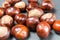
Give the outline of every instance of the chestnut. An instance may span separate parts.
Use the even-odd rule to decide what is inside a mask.
[[[47,38],[49,35],[51,30],[50,26],[47,22],[43,21],[41,22],[37,25],[36,32],[37,30],[37,35],[42,38]]]
[[[0,40],[7,40],[9,38],[10,34],[10,29],[4,26],[0,26]]]
[[[38,17],[42,17],[40,16],[44,13],[42,9],[38,7],[39,8],[35,8],[33,9],[28,12],[28,17],[34,16]]]
[[[26,15],[22,14],[17,14],[17,16],[16,14],[14,18],[15,20],[18,24],[25,24],[27,17]]]
[[[0,16],[1,18],[4,14],[5,12],[5,9],[1,7],[0,8]]]
[[[11,5],[9,2],[5,1],[2,5],[3,8],[7,8],[12,6]]]
[[[56,33],[60,33],[60,20],[56,20],[53,25],[53,29],[54,29]]]
[[[7,1],[5,2],[12,3],[12,0],[4,0]]]
[[[34,8],[38,7],[38,4],[36,3],[29,3],[27,6],[26,11],[27,9],[27,12]]]
[[[53,24],[56,19],[56,18],[55,14],[51,13],[47,13],[43,15],[42,15],[40,19],[40,21],[45,21],[51,25],[53,25]]]
[[[26,25],[30,30],[35,31],[36,29],[36,27],[39,22],[39,18],[34,16],[32,16],[26,19]]]
[[[13,24],[13,18],[11,16],[7,15],[3,16],[0,20],[0,24],[3,26],[7,26],[9,29]]]
[[[15,16],[15,15],[20,13],[20,10],[18,8],[12,7],[10,7],[6,9],[6,15]]]
[[[28,0],[29,3],[38,3],[38,0]]]
[[[23,1],[19,1],[21,2],[17,2],[14,6],[14,7],[18,8],[22,11],[24,11],[26,7],[26,3]]]
[[[54,4],[53,4],[52,0],[43,0],[43,1],[40,6],[43,10],[45,10],[49,11],[53,9],[54,8]]]
[[[23,40],[27,38],[29,34],[29,31],[27,27],[23,25],[19,24],[14,26],[13,25],[12,31],[11,31],[14,36],[18,39],[19,39]]]

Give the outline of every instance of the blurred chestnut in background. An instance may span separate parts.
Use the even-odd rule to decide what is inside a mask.
[[[15,25],[12,29],[12,34],[18,39],[22,39],[23,40],[27,38],[29,34],[29,31],[27,27],[23,25],[19,24],[20,25]]]
[[[56,19],[56,18],[55,14],[51,13],[47,13],[43,15],[42,15],[40,19],[40,21],[45,21],[49,24],[52,25]]]
[[[6,9],[6,15],[15,16],[15,15],[20,13],[20,10],[18,8],[12,7],[10,7]]]
[[[27,6],[26,11],[27,9],[27,12],[34,8],[38,7],[38,4],[36,3],[29,3]]]
[[[45,10],[49,11],[53,9],[54,8],[54,4],[53,4],[52,0],[43,0],[43,1],[40,6],[43,10]]]
[[[22,11],[25,11],[26,7],[26,3],[23,1],[19,1],[21,2],[17,2],[14,6],[14,7],[18,8]]]
[[[4,26],[7,26],[9,29],[13,24],[13,18],[11,16],[7,15],[3,16],[0,20],[0,24]]]
[[[35,8],[29,11],[28,13],[28,17],[34,16],[38,17],[42,17],[40,16],[44,14],[42,13],[44,13],[42,9],[38,7],[39,8]]]
[[[4,14],[5,12],[5,9],[1,7],[0,8],[0,16],[1,18]]]
[[[7,40],[9,38],[10,34],[10,29],[4,26],[0,26],[0,40]]]
[[[47,38],[49,36],[50,32],[51,29],[49,24],[47,22],[43,21],[41,22],[37,25],[36,32],[37,30],[37,35],[42,38]]]
[[[25,24],[27,17],[26,15],[22,14],[18,14],[14,16],[16,17],[14,18],[17,23],[20,24]]]
[[[39,22],[39,18],[37,17],[32,16],[32,17],[27,18],[26,23],[27,27],[31,30],[34,31],[36,30],[36,27]]]
[[[11,5],[9,2],[5,1],[2,5],[3,8],[7,8],[12,6]]]
[[[28,0],[29,3],[38,3],[38,0]]]
[[[7,1],[5,2],[12,3],[12,0],[4,0]]]
[[[53,29],[54,29],[56,33],[60,33],[60,20],[56,20],[53,25]]]

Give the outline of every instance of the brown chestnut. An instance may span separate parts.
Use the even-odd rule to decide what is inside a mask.
[[[33,31],[37,30],[36,29],[36,27],[39,22],[39,18],[37,17],[32,16],[26,19],[26,24],[29,29]]]
[[[18,8],[12,7],[10,7],[6,9],[6,15],[15,16],[15,15],[20,13],[20,10]]]
[[[39,8],[35,8],[33,9],[28,12],[28,17],[34,16],[39,17],[41,17],[42,13],[43,15],[43,10],[42,9],[38,7]]]
[[[51,13],[47,13],[43,15],[42,15],[40,19],[40,21],[45,21],[51,25],[53,24],[56,19],[56,18],[55,14]]]
[[[0,8],[0,16],[1,18],[4,14],[5,12],[5,9],[1,7]]]
[[[41,22],[37,25],[36,32],[37,30],[37,35],[42,38],[47,38],[49,36],[50,32],[51,29],[49,24],[47,22],[43,21]]]
[[[7,8],[12,6],[11,5],[9,2],[5,1],[2,5],[3,8]]]
[[[0,26],[0,40],[7,40],[9,38],[10,34],[10,29],[4,26]]]
[[[12,34],[18,39],[22,39],[23,40],[27,38],[29,34],[29,31],[27,27],[23,25],[19,24],[20,25],[15,25],[12,29]]]
[[[34,8],[38,7],[38,4],[36,3],[29,3],[27,6],[26,11],[27,9],[27,12]]]
[[[14,6],[14,7],[18,8],[23,11],[24,11],[26,7],[26,3],[23,1],[19,1],[21,2],[17,2]]]
[[[13,22],[13,18],[11,17],[12,16],[7,15],[3,16],[0,20],[0,24],[4,26],[6,26],[10,28],[12,26]]]
[[[14,16],[16,17],[14,18],[17,23],[20,24],[25,24],[27,17],[26,15],[22,14],[18,14]]]
[[[48,11],[53,9],[54,8],[54,4],[53,4],[52,0],[43,0],[43,1],[40,6],[43,10],[47,10]]]
[[[60,20],[56,20],[53,25],[53,29],[54,29],[56,33],[60,33]]]
[[[38,3],[38,0],[28,0],[29,3]]]

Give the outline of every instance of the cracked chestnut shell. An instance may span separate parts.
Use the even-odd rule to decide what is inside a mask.
[[[6,15],[15,16],[15,15],[20,13],[20,10],[18,8],[12,7],[10,7],[6,9]]]
[[[13,26],[12,31],[11,31],[14,36],[18,39],[22,39],[23,40],[27,38],[29,34],[29,31],[27,27],[23,25],[20,24],[18,25]]]
[[[26,11],[27,9],[27,12],[39,6],[38,5],[37,3],[29,3],[27,6]]]
[[[4,15],[0,20],[0,25],[5,26],[7,26],[9,29],[13,24],[13,18],[12,17],[8,15]]]
[[[39,22],[39,18],[34,16],[27,18],[26,21],[26,25],[30,30],[35,31],[36,29],[36,27]]]
[[[1,7],[0,8],[0,16],[1,18],[4,14],[5,12],[5,9]]]
[[[49,24],[47,22],[43,21],[41,22],[37,25],[36,32],[37,30],[37,35],[42,38],[47,38],[49,35],[51,30],[49,29],[51,29]]]
[[[41,8],[37,7],[38,8],[35,8],[29,11],[27,15],[28,15],[28,17],[34,16],[38,17],[42,17],[40,16],[43,15],[44,12],[43,11]]]
[[[53,4],[52,0],[43,0],[43,1],[40,6],[43,10],[45,10],[49,11],[53,9],[54,8],[54,4]]]
[[[60,33],[60,20],[56,20],[53,25],[53,28],[56,33]]]
[[[14,18],[17,23],[20,24],[25,24],[27,17],[26,15],[22,14],[18,14],[14,16],[16,17]]]
[[[0,40],[7,40],[9,38],[10,34],[10,29],[4,26],[0,26]]]
[[[38,0],[28,0],[29,3],[38,3]]]
[[[55,14],[51,13],[47,13],[43,15],[42,15],[40,19],[40,21],[45,21],[51,25],[53,25],[53,24],[56,19],[56,18]]]

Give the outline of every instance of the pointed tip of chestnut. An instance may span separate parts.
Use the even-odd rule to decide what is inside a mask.
[[[30,2],[34,3],[38,3],[38,0],[28,0],[29,3],[32,3]]]

